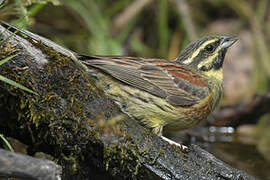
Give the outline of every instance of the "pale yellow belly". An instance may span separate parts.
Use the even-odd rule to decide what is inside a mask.
[[[197,112],[192,116],[190,116],[189,111],[190,107],[185,108],[177,106],[173,106],[164,99],[158,97],[146,92],[126,85],[118,81],[116,84],[116,80],[103,74],[99,74],[100,79],[97,84],[99,88],[103,89],[108,96],[116,102],[125,113],[139,121],[143,124],[150,128],[156,128],[162,126],[167,126],[171,130],[180,130],[189,128],[197,124],[202,119],[206,118],[204,113],[208,109],[203,109],[203,112]],[[200,109],[195,107],[200,105],[200,104],[193,107],[198,111]]]

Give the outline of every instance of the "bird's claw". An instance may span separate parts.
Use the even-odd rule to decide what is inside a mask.
[[[189,152],[189,150],[187,146],[180,144],[169,139],[163,136],[161,136],[161,138],[169,143],[169,144],[174,145],[180,147],[181,151],[185,153]]]

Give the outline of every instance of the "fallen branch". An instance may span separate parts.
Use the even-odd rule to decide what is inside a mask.
[[[215,116],[213,122],[211,122],[212,125],[221,126],[231,126],[236,127],[243,124],[256,124],[260,117],[266,113],[270,112],[270,94],[268,93],[269,94],[261,95],[257,94],[248,102],[232,106],[222,107]]]

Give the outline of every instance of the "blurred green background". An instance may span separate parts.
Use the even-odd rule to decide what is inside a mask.
[[[24,28],[50,39],[76,52],[91,55],[123,55],[172,59],[176,58],[181,50],[191,41],[205,35],[238,35],[239,41],[228,51],[224,67],[224,83],[225,91],[222,105],[233,105],[238,103],[247,102],[257,93],[269,94],[270,64],[270,2],[266,0],[11,0],[1,1],[0,18],[19,27]],[[265,115],[259,122],[257,126],[245,126],[240,128],[245,140],[238,138],[236,143],[218,142],[210,151],[235,167],[242,169],[260,179],[270,179],[270,173],[267,169],[270,165],[270,115]],[[232,139],[236,139],[234,134]]]
[[[214,34],[237,35],[241,39],[230,51],[227,56],[225,67],[225,104],[232,104],[236,102],[250,97],[256,92],[265,92],[268,88],[268,80],[270,75],[269,46],[270,27],[269,2],[266,0],[239,0],[235,1],[221,0],[142,0],[23,0],[12,0],[3,2],[0,14],[0,18],[49,38],[58,43],[73,50],[84,54],[105,55],[124,55],[150,57],[172,59],[176,58],[182,48],[186,46],[189,42],[205,35]],[[243,87],[236,92],[233,90],[240,86]]]

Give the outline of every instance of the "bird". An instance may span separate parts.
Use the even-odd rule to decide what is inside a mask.
[[[184,149],[188,147],[179,144],[167,138],[162,135],[163,129],[167,131],[177,131],[187,129],[192,127],[208,117],[218,105],[223,94],[223,64],[226,52],[237,40],[237,36],[221,36],[205,36],[189,44],[183,49],[175,60],[171,61],[163,59],[122,56],[99,56],[77,55],[77,58],[96,74],[96,86],[99,88],[117,104],[118,104],[122,111],[139,122],[147,128],[152,129],[153,133],[172,144],[178,145]]]

